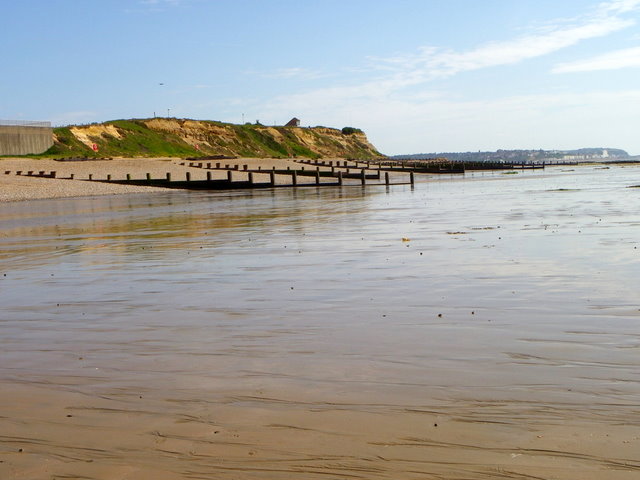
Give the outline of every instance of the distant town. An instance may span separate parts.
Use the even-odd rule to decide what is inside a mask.
[[[392,158],[399,160],[418,160],[430,158],[446,158],[452,161],[486,161],[491,162],[534,163],[549,161],[570,162],[612,161],[637,159],[632,157],[624,150],[612,148],[583,148],[574,150],[499,150],[492,152],[451,152],[425,153],[393,156]]]

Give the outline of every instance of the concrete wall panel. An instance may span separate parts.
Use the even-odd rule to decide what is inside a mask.
[[[52,128],[48,127],[20,126],[4,126],[0,125],[0,155],[15,155],[38,154],[43,153],[53,145],[53,133]]]

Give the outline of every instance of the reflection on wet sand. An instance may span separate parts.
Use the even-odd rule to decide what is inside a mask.
[[[4,308],[0,326],[0,478],[364,478],[492,478],[632,479],[640,469],[638,357],[640,308],[637,299],[637,190],[625,188],[637,182],[637,169],[614,167],[604,172],[585,166],[569,173],[551,169],[508,176],[484,173],[417,183],[416,188],[292,190],[225,195],[196,192],[42,201],[0,206],[0,299]]]

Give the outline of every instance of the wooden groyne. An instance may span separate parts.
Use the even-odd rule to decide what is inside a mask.
[[[371,180],[375,179],[380,180],[381,176],[379,171],[371,173],[367,173],[365,168],[359,167],[355,165],[339,167],[325,164],[325,162],[319,162],[312,164],[316,168],[306,169],[304,166],[299,169],[293,169],[289,167],[285,169],[277,169],[273,167],[270,169],[263,169],[260,167],[250,169],[248,165],[244,164],[241,169],[239,165],[223,164],[219,162],[214,164],[210,162],[205,163],[203,162],[181,162],[180,166],[187,166],[193,168],[199,168],[209,170],[227,170],[266,174],[273,172],[277,175],[293,175],[294,171],[298,176],[315,177],[317,176],[338,178],[340,172],[343,179],[361,179],[364,171],[365,178]],[[320,169],[326,166],[330,168],[327,170]],[[298,163],[308,163],[302,161]]]
[[[19,170],[13,171],[9,170],[5,170],[3,174],[8,175],[14,174],[17,175],[38,177],[43,178],[56,178],[57,172],[55,171],[25,171]]]
[[[333,187],[347,185],[413,185],[415,180],[414,175],[410,172],[409,181],[391,181],[389,174],[385,173],[384,182],[381,181],[381,172],[367,173],[365,169],[349,172],[314,169],[278,169],[274,168],[268,169],[249,169],[247,165],[226,165],[200,162],[194,163],[183,162],[179,165],[194,168],[206,169],[206,179],[194,179],[190,170],[184,171],[179,179],[175,173],[168,172],[161,177],[152,178],[152,174],[121,174],[117,176],[110,174],[86,174],[82,178],[72,173],[61,175],[54,171],[4,171],[4,175],[18,175],[57,179],[109,183],[118,184],[196,190],[220,190],[301,187]],[[226,170],[226,179],[213,178],[212,170]],[[268,181],[255,181],[258,174],[262,177],[268,176]],[[327,177],[335,179],[335,181],[326,181]],[[289,177],[289,181],[283,181],[283,177]],[[353,181],[345,183],[349,178]],[[275,181],[277,175],[280,181]]]
[[[438,158],[421,161],[403,161],[383,159],[373,160],[359,160],[351,159],[343,162],[342,165],[338,160],[336,168],[364,168],[372,170],[379,170],[393,172],[406,172],[411,171],[415,173],[436,174],[450,174],[463,173],[467,170],[501,170],[524,169],[545,169],[545,163],[527,163],[485,162],[486,161],[472,162],[464,162],[452,161],[442,158]],[[302,160],[301,162],[317,166],[331,166],[332,162],[312,160]]]

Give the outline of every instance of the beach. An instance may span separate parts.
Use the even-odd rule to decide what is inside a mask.
[[[0,300],[3,312],[0,330],[0,479],[86,478],[103,480],[124,479],[487,479],[632,480],[640,470],[638,348],[638,243],[637,166],[587,166],[504,173],[492,172],[420,177],[414,186],[278,189],[214,192],[149,189],[76,193],[82,197],[0,202]],[[184,172],[184,167],[159,158],[143,165],[123,162],[112,174]],[[77,179],[51,181],[114,188],[120,186],[76,180],[95,171],[89,161],[56,168]],[[16,181],[16,175],[0,176],[2,182]]]
[[[211,173],[213,179],[227,179],[227,170],[209,170],[196,167],[190,167],[188,163],[219,163],[223,165],[248,165],[249,170],[260,166],[263,170],[278,169],[300,169],[301,165],[290,159],[268,159],[246,158],[218,160],[192,161],[168,158],[120,158],[105,160],[59,161],[48,159],[5,158],[0,160],[0,201],[14,201],[34,199],[72,197],[92,195],[112,195],[166,190],[160,187],[125,185],[115,183],[93,182],[88,181],[90,174],[94,180],[106,180],[107,175],[111,175],[113,180],[124,180],[129,173],[133,179],[144,179],[148,172],[154,180],[164,178],[169,172],[174,180],[184,180],[187,172],[191,175],[192,180],[206,180],[207,171]],[[36,173],[43,171],[48,173],[55,170],[57,178],[44,178],[26,175],[29,170]],[[291,182],[291,176],[276,175],[276,184],[287,184]],[[269,174],[254,173],[255,182],[269,182]],[[245,171],[234,172],[235,181],[246,181],[249,177]],[[22,175],[15,175],[18,170]],[[72,174],[74,179],[68,179]]]

